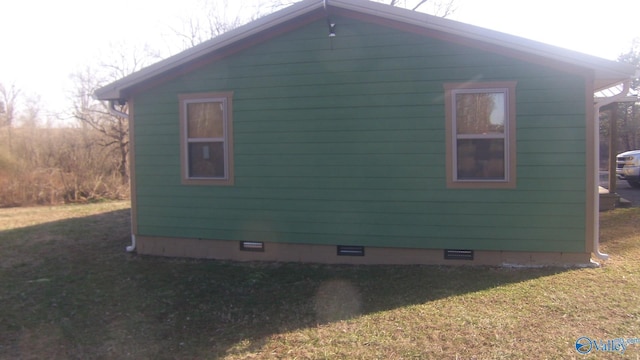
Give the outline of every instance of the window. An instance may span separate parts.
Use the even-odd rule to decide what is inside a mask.
[[[489,82],[485,83],[445,83],[445,103],[447,142],[447,186],[454,188],[514,188],[516,183],[515,162],[516,158],[515,143],[515,82]]]
[[[179,97],[180,109],[182,179],[184,184],[219,185],[233,185],[234,180],[233,173],[232,108],[232,93],[183,94]]]

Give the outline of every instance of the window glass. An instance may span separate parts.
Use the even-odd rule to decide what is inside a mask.
[[[514,188],[516,184],[516,147],[515,110],[516,104],[515,97],[516,81],[501,81],[499,82],[478,82],[444,83],[445,102],[447,158],[446,169],[447,186],[451,188]]]
[[[234,185],[233,156],[232,98],[233,92],[221,92],[219,93],[205,93],[185,94],[179,96],[180,106],[181,152],[182,183],[197,185]]]
[[[194,143],[189,143],[188,149],[189,155],[189,177],[220,178],[225,178],[224,153],[224,142],[196,142]]]
[[[194,103],[188,103],[187,106],[188,138],[221,138],[224,136],[223,109],[223,102],[196,102]]]
[[[458,134],[475,134],[504,133],[505,121],[505,104],[504,93],[458,93],[456,96],[456,122]]]
[[[454,150],[456,154],[456,180],[486,180],[493,181],[506,180],[505,161],[505,136],[506,112],[505,93],[488,90],[467,90],[454,93],[455,108],[454,118],[456,133],[456,142]]]
[[[489,180],[501,180],[505,178],[504,148],[504,139],[460,139],[457,143],[457,178],[460,180],[484,179]]]

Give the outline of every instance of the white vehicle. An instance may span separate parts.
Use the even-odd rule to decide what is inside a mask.
[[[636,188],[640,188],[640,150],[633,150],[618,154],[616,157],[617,166],[616,169],[616,173],[618,178],[627,181],[631,187]]]

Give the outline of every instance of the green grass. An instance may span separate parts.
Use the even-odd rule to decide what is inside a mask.
[[[393,266],[334,266],[282,263],[240,263],[148,257],[125,253],[124,249],[129,243],[129,204],[122,202],[70,206],[0,209],[0,359],[245,359],[250,358],[297,359],[419,359],[614,358],[639,358],[640,345],[630,345],[624,354],[593,353],[584,357],[576,352],[573,344],[580,335],[602,340],[640,336],[640,209],[623,209],[601,215],[603,248],[612,258],[597,269],[566,269],[562,268],[512,269],[489,267]]]

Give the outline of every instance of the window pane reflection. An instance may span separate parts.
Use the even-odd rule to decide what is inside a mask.
[[[504,139],[459,139],[457,142],[457,174],[459,180],[503,180],[505,176],[504,145]]]
[[[456,118],[457,134],[479,134],[504,133],[505,117],[505,93],[461,93],[456,95]]]
[[[189,177],[224,178],[225,176],[224,155],[224,143],[220,142],[199,142],[195,143],[189,143],[188,147],[189,155]]]
[[[187,116],[188,138],[221,138],[224,136],[223,117],[223,103],[219,102],[203,102],[199,103],[187,103]]]

